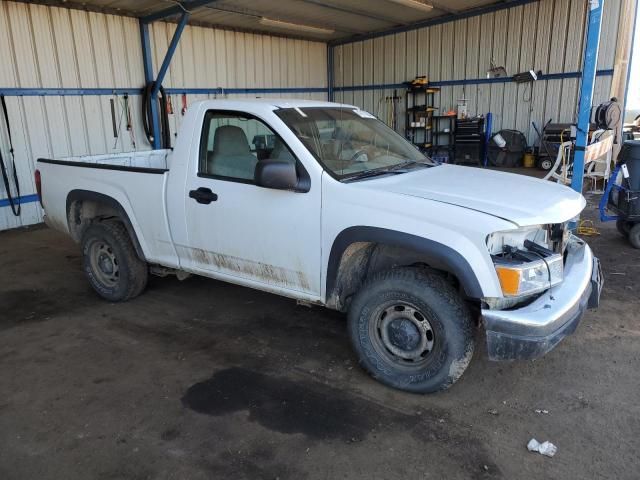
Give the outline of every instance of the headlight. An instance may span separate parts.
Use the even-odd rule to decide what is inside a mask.
[[[558,239],[549,239],[549,227],[541,225],[501,232],[497,232],[487,237],[487,246],[491,254],[504,297],[522,297],[541,292],[563,281],[563,255],[550,250]]]
[[[562,282],[563,278],[563,255],[555,254],[545,258],[530,262],[517,264],[496,262],[495,267],[501,286],[504,295],[514,297],[534,294],[545,290]]]
[[[486,242],[490,253],[493,255],[498,255],[504,252],[505,247],[510,247],[523,248],[525,240],[529,240],[540,245],[548,245],[548,234],[547,227],[543,225],[533,225],[535,226],[522,227],[515,229],[493,233],[487,236]]]

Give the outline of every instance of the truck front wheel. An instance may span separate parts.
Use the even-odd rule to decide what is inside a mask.
[[[91,224],[85,231],[82,238],[83,260],[83,267],[90,284],[99,295],[111,302],[122,302],[138,296],[146,287],[148,276],[148,265],[138,257],[126,229],[122,223],[115,221],[109,221]]]
[[[474,349],[472,317],[468,308],[457,291],[438,274],[417,268],[398,268],[376,274],[364,284],[351,303],[348,315],[348,326],[351,342],[359,357],[360,364],[376,379],[389,386],[411,392],[428,393],[446,389],[459,379],[471,361]]]

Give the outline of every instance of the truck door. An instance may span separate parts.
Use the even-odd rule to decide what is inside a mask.
[[[254,183],[254,170],[258,162],[270,158],[291,161],[306,172],[289,148],[265,122],[246,113],[210,110],[205,113],[198,162],[191,161],[193,170],[186,176],[185,209],[188,246],[178,247],[183,266],[196,271],[214,272],[226,280],[268,289],[303,292],[313,297],[320,297],[321,236],[320,231],[321,192],[320,178],[311,182],[310,190],[304,193],[263,188]]]

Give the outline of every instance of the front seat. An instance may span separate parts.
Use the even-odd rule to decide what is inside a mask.
[[[214,136],[214,148],[207,161],[207,172],[210,174],[228,177],[253,180],[257,157],[251,153],[248,141],[245,132],[240,127],[229,125],[217,127]]]

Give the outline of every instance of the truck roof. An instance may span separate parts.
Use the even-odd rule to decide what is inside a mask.
[[[236,99],[230,98],[226,99],[204,100],[200,102],[194,102],[194,104],[205,104],[205,108],[210,109],[221,108],[226,109],[245,110],[249,111],[266,108],[272,110],[279,108],[298,108],[321,107],[340,107],[357,109],[358,107],[351,105],[317,100],[282,98],[256,98],[252,99],[240,98]]]

